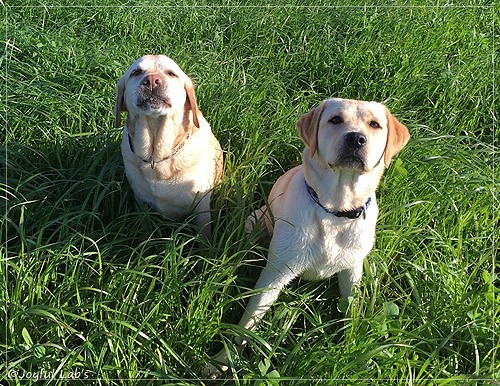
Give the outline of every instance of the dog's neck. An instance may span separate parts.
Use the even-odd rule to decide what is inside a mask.
[[[180,117],[172,115],[168,116],[164,115],[156,117],[141,115],[134,115],[129,113],[127,119],[126,125],[132,146],[136,155],[143,160],[150,160],[158,162],[171,156],[178,145],[182,143],[191,132],[193,128],[189,121],[180,116]]]
[[[314,189],[322,206],[331,210],[342,211],[347,211],[365,206],[368,198],[372,196],[377,187],[383,172],[383,168],[379,168],[369,173],[362,173],[354,170],[344,169],[333,169],[316,154],[311,158],[309,153],[309,149],[306,148],[303,153],[304,175],[308,184]],[[376,173],[376,178],[375,183],[372,173]]]

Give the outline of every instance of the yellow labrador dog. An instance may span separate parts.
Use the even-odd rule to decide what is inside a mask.
[[[140,58],[134,62],[119,81],[117,87],[116,103],[114,108],[115,120],[115,127],[121,127],[121,111],[127,111],[127,118],[124,126],[121,148],[126,174],[138,203],[151,205],[165,217],[176,220],[184,219],[191,212],[195,213],[195,224],[205,234],[210,234],[210,200],[212,188],[220,182],[223,163],[221,148],[210,127],[198,107],[192,81],[172,59],[162,55],[148,55]]]
[[[339,99],[328,99],[299,118],[297,124],[298,132],[306,146],[302,156],[303,163],[290,170],[278,179],[271,191],[267,206],[257,210],[247,220],[248,232],[257,224],[272,235],[267,263],[261,274],[255,287],[258,292],[250,300],[239,325],[250,330],[254,329],[285,286],[296,277],[312,280],[325,279],[338,272],[340,295],[347,298],[359,284],[361,279],[364,259],[373,246],[378,212],[375,192],[385,168],[389,166],[391,160],[406,144],[409,139],[409,131],[388,110],[384,105],[374,102]],[[223,349],[214,359],[220,367],[210,366],[205,371],[205,375],[215,378],[228,368],[228,357]],[[241,337],[238,343],[241,348],[245,343]]]

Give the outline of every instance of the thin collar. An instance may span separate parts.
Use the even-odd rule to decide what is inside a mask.
[[[151,169],[154,169],[156,164],[162,162],[166,161],[173,157],[174,156],[183,148],[185,144],[191,136],[191,132],[188,132],[184,140],[174,148],[173,152],[168,156],[159,161],[155,161],[151,156],[149,160],[145,160],[139,157],[144,163],[148,163],[151,165]],[[135,152],[131,137],[129,133],[127,133],[130,150],[135,154]]]
[[[316,192],[308,183],[304,178],[305,185],[308,193],[312,200],[317,204],[325,211],[330,214],[332,214],[338,217],[345,217],[351,219],[358,219],[363,213],[363,218],[366,218],[366,211],[369,207],[371,203],[371,197],[369,197],[366,203],[363,207],[358,208],[348,211],[341,211],[329,209],[323,206],[320,202],[318,196]]]

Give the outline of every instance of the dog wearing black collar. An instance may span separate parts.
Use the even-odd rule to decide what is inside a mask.
[[[300,137],[306,146],[302,156],[302,164],[290,170],[278,179],[272,189],[266,206],[255,211],[247,221],[247,232],[267,232],[271,237],[267,263],[255,285],[256,293],[250,299],[239,325],[250,330],[254,329],[285,286],[296,277],[312,280],[325,279],[337,273],[341,296],[348,297],[360,284],[364,260],[374,244],[378,208],[375,193],[385,168],[389,166],[392,158],[406,145],[410,136],[408,130],[381,103],[333,98],[326,100],[299,118],[297,126]],[[214,364],[205,369],[205,375],[215,378],[228,369],[228,355],[223,349],[214,359]],[[241,349],[246,343],[241,337],[236,343]]]

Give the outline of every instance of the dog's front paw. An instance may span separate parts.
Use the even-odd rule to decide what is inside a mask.
[[[252,236],[251,235],[254,231],[256,225],[262,215],[260,209],[259,209],[250,214],[247,218],[245,222],[245,232],[247,236],[248,237]]]
[[[203,379],[214,380],[219,379],[229,370],[228,366],[223,366],[217,367],[212,364],[208,364],[205,368],[202,373],[202,377]]]
[[[271,235],[266,225],[266,221],[265,216],[270,216],[264,213],[262,209],[257,209],[248,216],[245,222],[245,230],[247,238],[251,243],[255,244],[260,243],[264,243],[269,240]]]
[[[217,355],[212,358],[212,361],[214,364],[211,363],[206,366],[202,373],[202,377],[206,379],[218,379],[222,377],[229,369],[228,363],[229,363],[228,357],[226,352],[223,348]]]

